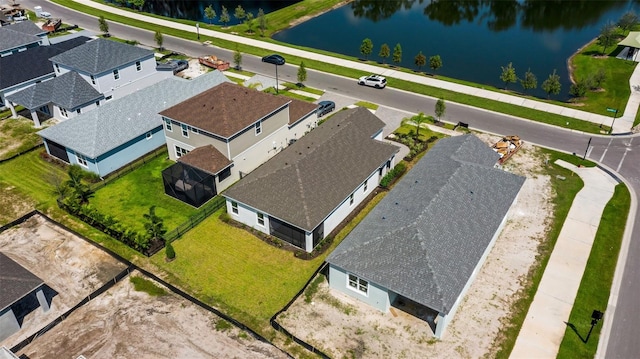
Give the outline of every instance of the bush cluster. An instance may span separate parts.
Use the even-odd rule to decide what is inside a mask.
[[[405,163],[401,162],[400,162],[391,170],[384,176],[380,182],[380,186],[384,188],[388,188],[392,183],[406,171],[406,167]]]

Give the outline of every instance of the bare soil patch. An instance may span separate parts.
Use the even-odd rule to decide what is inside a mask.
[[[545,160],[534,147],[526,144],[505,164],[504,169],[527,177],[514,208],[510,212],[506,225],[476,279],[468,291],[442,340],[436,340],[430,327],[426,322],[395,308],[389,313],[382,313],[352,298],[328,288],[324,282],[310,303],[306,303],[303,295],[284,313],[278,317],[279,323],[293,334],[324,351],[332,357],[348,357],[363,358],[376,357],[399,358],[447,358],[458,357],[467,358],[492,357],[496,350],[495,342],[503,322],[509,320],[511,304],[516,300],[531,265],[535,262],[538,245],[547,229],[551,195],[550,179],[539,171]],[[488,144],[496,143],[498,137],[480,134],[480,138]]]
[[[245,332],[227,323],[220,323],[221,319],[213,314],[174,294],[154,281],[153,284],[165,289],[166,295],[152,296],[144,292],[136,291],[129,278],[125,278],[113,287],[75,312],[70,317],[25,348],[20,354],[25,354],[30,358],[75,358],[81,354],[88,358],[284,358],[288,356],[273,346],[255,339]],[[131,276],[142,276],[137,272],[133,272]]]

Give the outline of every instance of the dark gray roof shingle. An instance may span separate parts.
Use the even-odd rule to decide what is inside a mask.
[[[20,299],[44,283],[45,282],[0,251],[0,312]]]
[[[388,194],[327,258],[327,262],[440,312],[448,313],[456,301],[515,199],[525,179],[493,167],[500,156],[473,135],[465,135],[441,140],[404,176]]]
[[[51,102],[67,110],[73,110],[81,106],[98,100],[105,97],[94,88],[76,72],[71,71],[47,81],[36,84],[14,94],[7,96],[8,100],[23,106],[30,110],[38,108]]]
[[[153,51],[147,50],[139,47],[117,42],[104,39],[97,39],[53,57],[50,60],[55,63],[58,63],[75,70],[93,75],[97,75],[151,56],[153,56]]]
[[[157,114],[164,109],[206,90],[229,80],[220,71],[213,71],[192,80],[187,80],[176,77],[172,77],[137,91],[122,98],[110,101],[98,108],[38,132],[40,136],[72,149],[91,158],[95,158],[149,131],[161,126],[161,117]]]
[[[359,186],[375,171],[389,160],[399,149],[395,146],[371,138],[384,127],[384,123],[364,107],[340,112],[256,169],[222,194],[227,197],[250,206],[305,230],[312,231]]]
[[[86,37],[79,37],[53,45],[35,47],[19,53],[4,57],[0,57],[0,89],[5,89],[49,74],[53,74],[54,70],[53,66],[49,59],[51,57],[85,43],[90,38]],[[25,66],[28,62],[29,66]]]
[[[13,24],[2,27],[2,29],[9,29],[18,32],[30,35],[41,35],[47,32],[43,30],[37,25],[31,21],[24,21],[18,22]]]

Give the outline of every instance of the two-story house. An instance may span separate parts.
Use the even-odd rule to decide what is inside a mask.
[[[56,77],[46,82],[42,82],[31,88],[13,94],[7,97],[10,103],[22,105],[31,111],[34,122],[38,127],[39,121],[34,113],[38,110],[61,120],[69,119],[94,109],[112,99],[119,98],[171,76],[172,71],[156,71],[156,62],[152,51],[126,44],[103,39],[97,39],[50,58],[51,63]]]
[[[0,27],[0,57],[4,57],[27,50],[27,49],[49,44],[47,33],[40,28],[34,23],[30,21],[26,21]]]
[[[160,113],[164,123],[164,129],[170,158],[179,162],[175,167],[166,170],[164,180],[167,193],[195,206],[200,205],[269,159],[317,125],[316,105],[298,100],[272,95],[231,83],[224,83],[165,110]],[[208,178],[195,181],[194,176],[185,176],[188,172],[185,166],[192,170],[201,170],[205,173],[198,172],[198,177]],[[207,196],[198,196],[197,202],[189,191],[202,191],[206,188]],[[206,183],[206,185],[196,186],[196,183]]]

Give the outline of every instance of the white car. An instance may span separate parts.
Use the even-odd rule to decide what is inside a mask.
[[[359,78],[358,83],[359,85],[363,85],[378,88],[382,88],[386,87],[386,78],[382,76],[373,74],[374,75],[364,76]]]
[[[41,12],[40,13],[39,17],[43,18],[47,18],[47,19],[52,17],[52,15],[48,12],[43,11]]]

